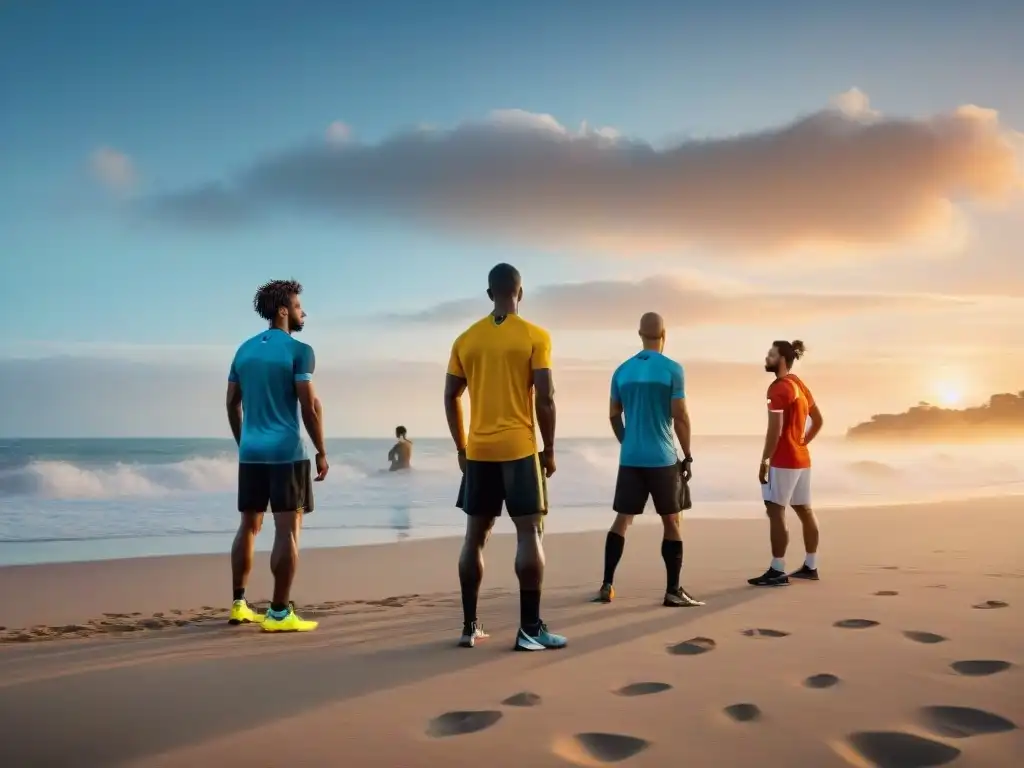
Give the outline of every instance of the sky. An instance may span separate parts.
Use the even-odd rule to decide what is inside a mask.
[[[6,0],[0,4],[0,249],[9,323],[0,345],[0,436],[228,435],[222,400],[227,368],[237,344],[263,327],[250,306],[254,290],[267,279],[298,278],[309,319],[301,338],[315,347],[328,431],[334,436],[380,436],[402,422],[414,437],[446,433],[440,395],[450,343],[467,324],[487,313],[486,273],[496,262],[513,262],[525,277],[524,316],[547,326],[553,336],[562,435],[606,435],[608,379],[617,364],[636,351],[639,314],[659,310],[669,322],[667,353],[683,362],[696,433],[741,434],[763,431],[764,355],[774,338],[801,338],[809,350],[797,369],[814,391],[833,434],[877,412],[902,410],[919,402],[973,405],[995,392],[1024,390],[1024,46],[1024,4],[1016,2],[702,3],[663,1],[560,3],[266,2],[145,3]]]

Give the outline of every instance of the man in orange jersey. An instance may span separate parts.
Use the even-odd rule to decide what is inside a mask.
[[[540,651],[566,647],[566,638],[549,632],[539,613],[545,560],[541,537],[543,516],[547,513],[546,479],[555,472],[554,443],[555,421],[554,389],[551,368],[551,342],[547,331],[518,317],[518,305],[523,296],[521,276],[513,266],[500,263],[489,272],[487,296],[493,301],[493,311],[461,334],[453,345],[447,372],[444,399],[447,420],[463,475],[457,503],[467,516],[466,537],[458,565],[465,625],[458,645],[469,648],[487,637],[478,620],[477,603],[484,570],[483,549],[503,504],[515,524],[518,542],[515,565],[520,587],[521,620],[514,647],[518,651]],[[472,417],[467,441],[463,423],[461,395],[468,388]],[[543,438],[544,450],[538,453],[533,412]]]
[[[816,558],[819,539],[818,525],[811,507],[811,464],[808,446],[819,432],[823,423],[822,415],[810,391],[803,381],[791,372],[793,365],[804,353],[803,341],[774,341],[765,360],[765,370],[776,375],[767,392],[768,427],[758,476],[769,521],[772,558],[771,565],[763,575],[747,580],[753,586],[777,587],[789,585],[790,577],[805,580],[819,580]],[[786,575],[784,561],[789,539],[784,510],[791,505],[801,521],[806,554],[804,565],[792,574]],[[812,423],[807,430],[808,417]]]

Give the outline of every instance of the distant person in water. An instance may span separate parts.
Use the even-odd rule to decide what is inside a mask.
[[[407,438],[407,429],[403,426],[398,426],[395,430],[395,434],[397,441],[388,454],[388,460],[391,462],[389,470],[393,471],[411,469],[411,461],[413,446],[412,441]]]
[[[270,326],[239,346],[229,370],[227,393],[227,416],[239,450],[238,510],[242,517],[231,551],[233,598],[229,624],[261,623],[264,631],[287,632],[314,630],[319,623],[301,619],[290,605],[290,591],[297,568],[299,534],[303,515],[314,510],[312,481],[323,481],[329,470],[324,441],[321,404],[312,383],[316,360],[312,348],[292,336],[303,329],[305,316],[299,297],[303,287],[296,281],[272,281],[259,288],[254,299],[254,309]],[[252,565],[255,541],[268,505],[274,517],[275,537],[270,562],[275,584],[270,609],[264,617],[251,608],[244,595]],[[314,478],[299,425],[299,414],[316,451]]]
[[[487,637],[478,620],[477,605],[484,572],[483,551],[495,521],[505,507],[517,530],[515,567],[520,589],[520,621],[513,648],[518,651],[541,651],[566,647],[566,638],[550,632],[539,614],[545,561],[542,539],[542,520],[548,509],[546,481],[555,471],[555,410],[550,337],[547,331],[518,317],[518,306],[523,296],[521,274],[509,264],[499,264],[489,272],[487,295],[493,302],[493,311],[471,326],[454,341],[448,366],[444,396],[446,416],[463,476],[456,505],[466,513],[466,534],[458,566],[465,624],[458,644],[466,648]],[[468,440],[464,429],[461,395],[469,389],[471,419]],[[535,424],[543,439],[543,451],[538,452]]]
[[[787,586],[792,578],[804,580],[819,580],[816,558],[820,532],[811,505],[811,462],[808,446],[820,431],[824,420],[810,390],[802,380],[791,372],[794,364],[804,353],[803,341],[774,341],[765,359],[765,370],[775,376],[767,391],[768,425],[758,476],[769,521],[772,558],[770,566],[763,575],[747,580],[753,586],[768,587]],[[804,563],[800,569],[787,576],[784,562],[789,540],[785,517],[786,506],[791,506],[801,521],[806,555]],[[808,418],[812,423],[807,430]]]
[[[681,520],[685,489],[691,474],[690,424],[685,395],[683,367],[663,353],[666,336],[665,323],[660,315],[650,312],[641,317],[639,329],[643,349],[617,368],[611,380],[610,420],[613,431],[621,446],[620,459],[613,503],[616,518],[606,537],[603,581],[596,601],[607,603],[614,599],[614,575],[624,549],[626,532],[636,516],[642,514],[649,498],[663,525],[661,553],[666,569],[666,588],[662,605],[668,607],[689,607],[705,605],[689,595],[680,584],[683,555]],[[683,455],[682,461],[678,458],[674,437],[679,440]]]

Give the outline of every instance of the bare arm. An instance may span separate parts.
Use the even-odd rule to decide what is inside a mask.
[[[779,411],[769,411],[768,418],[768,424],[762,457],[762,463],[769,461],[774,454],[782,433],[783,423],[783,412]]]
[[[816,403],[811,406],[809,412],[809,416],[812,422],[811,427],[804,439],[804,445],[810,444],[820,431],[823,425],[823,417]]]
[[[227,387],[226,401],[227,417],[236,444],[240,444],[243,412],[242,411],[242,404],[241,389],[238,383],[230,380]]]
[[[323,432],[322,415],[322,406],[316,394],[313,382],[309,381],[299,381],[295,383],[302,420],[308,435],[317,453],[326,456],[326,451]]]
[[[623,408],[621,402],[611,397],[609,408],[609,417],[611,426],[614,434],[619,443],[622,444],[625,432],[625,426],[623,420]]]
[[[535,409],[543,443],[544,451],[554,451],[556,419],[555,394],[552,372],[550,368],[533,369],[533,383],[535,391]]]
[[[674,430],[685,458],[691,458],[691,424],[685,397],[681,397],[672,400],[672,413]]]
[[[444,393],[444,404],[446,418],[451,436],[459,453],[466,451],[466,440],[461,397],[467,386],[467,382],[464,378],[448,373],[446,377]]]

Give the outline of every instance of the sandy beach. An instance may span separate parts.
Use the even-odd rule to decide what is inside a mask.
[[[1024,661],[1024,517],[1017,497],[982,501],[827,512],[822,515],[821,581],[776,589],[750,589],[744,580],[766,567],[767,522],[698,520],[687,523],[684,584],[708,605],[679,611],[660,607],[664,571],[658,552],[659,526],[634,525],[617,579],[618,601],[608,606],[589,602],[599,584],[603,533],[549,535],[544,617],[553,628],[571,638],[568,650],[530,655],[509,652],[518,615],[511,536],[497,535],[491,542],[480,617],[492,638],[471,651],[454,647],[461,621],[455,565],[459,541],[439,540],[306,552],[294,599],[322,624],[313,634],[280,637],[226,625],[228,566],[226,556],[175,557],[1,568],[0,719],[6,765],[15,766],[421,766],[746,766],[1018,766],[1024,764],[1024,683],[1019,665]],[[249,594],[264,599],[270,587],[265,554],[259,554]],[[803,552],[794,518],[789,565],[798,565]]]

